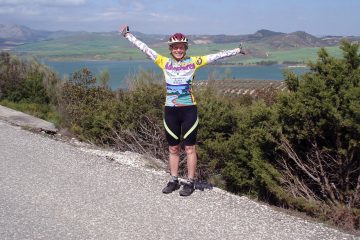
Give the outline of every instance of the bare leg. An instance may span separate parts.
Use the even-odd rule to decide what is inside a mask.
[[[191,145],[193,146],[185,146],[185,150],[187,157],[187,162],[188,178],[194,179],[196,170],[197,162],[197,156],[196,152],[195,145]]]
[[[169,160],[170,172],[171,176],[178,176],[179,163],[180,159],[180,154],[179,156],[180,150],[180,146],[178,145],[174,146],[169,146]]]

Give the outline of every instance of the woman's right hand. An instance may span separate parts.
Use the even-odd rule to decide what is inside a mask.
[[[119,31],[125,38],[126,35],[129,31],[129,26],[127,25],[122,25],[123,26],[120,26]]]
[[[240,49],[239,53],[243,55],[246,55],[247,53],[243,47],[243,43],[241,42],[239,45],[239,49]]]

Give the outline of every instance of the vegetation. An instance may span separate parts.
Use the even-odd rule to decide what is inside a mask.
[[[0,102],[1,104],[45,119],[57,123],[60,119],[56,111],[57,99],[57,88],[60,81],[57,75],[45,66],[41,65],[36,60],[23,60],[10,55],[9,53],[4,52],[0,54]]]
[[[289,71],[286,76],[286,84],[290,91],[281,93],[274,104],[270,101],[259,101],[249,105],[229,102],[210,97],[208,93],[199,102],[204,127],[200,129],[200,164],[206,171],[206,177],[217,176],[229,191],[240,193],[246,193],[263,200],[303,211],[315,216],[327,218],[332,222],[346,228],[359,228],[360,180],[359,150],[360,136],[360,84],[360,57],[358,53],[359,45],[343,42],[341,46],[344,56],[341,60],[330,56],[324,48],[319,51],[318,60],[309,64],[311,71],[299,77]]]
[[[59,102],[59,107],[63,121],[63,126],[69,129],[83,140],[92,142],[97,144],[110,146],[118,150],[129,150],[138,152],[157,158],[166,159],[165,144],[165,137],[161,126],[162,120],[162,107],[165,94],[163,88],[152,81],[156,77],[150,72],[143,72],[139,75],[134,77],[128,91],[119,90],[116,92],[111,91],[109,87],[103,85],[97,86],[96,79],[88,69],[82,69],[71,76],[69,80],[62,87]]]
[[[359,45],[345,41],[341,43],[342,58],[331,56],[325,48],[319,50],[317,60],[309,63],[310,72],[298,76],[289,71],[285,75],[287,90],[276,94],[272,91],[258,94],[256,100],[248,95],[238,96],[226,96],[218,92],[210,83],[208,87],[197,89],[196,96],[199,107],[200,124],[198,134],[199,163],[198,178],[206,179],[225,189],[238,194],[245,194],[269,203],[301,211],[329,222],[346,229],[360,229],[360,64]],[[84,140],[118,149],[135,151],[165,160],[168,155],[162,122],[162,108],[165,95],[164,88],[158,81],[159,77],[151,72],[143,72],[129,79],[130,85],[128,90],[111,91],[107,86],[108,73],[102,72],[100,84],[88,69],[83,69],[71,75],[69,81],[61,84],[54,84],[55,80],[47,77],[52,76],[36,64],[31,67],[2,53],[1,58],[0,81],[1,99],[17,102],[34,102],[56,105],[61,117],[61,124]]]
[[[51,60],[86,60],[90,59],[95,60],[144,60],[145,56],[135,48],[130,47],[131,43],[115,34],[81,34],[79,35],[66,37],[50,40],[23,44],[14,48],[13,51],[18,54],[30,55],[39,58],[45,58]],[[267,62],[283,63],[287,61],[298,62],[305,62],[311,60],[316,60],[317,54],[319,47],[307,47],[299,45],[297,48],[277,48],[273,46],[265,41],[250,42],[245,42],[244,46],[250,54],[247,56],[239,56],[225,61],[234,64],[259,64]],[[223,39],[227,36],[221,36],[224,41],[214,41],[217,43],[201,44],[192,44],[189,49],[188,55],[202,55],[204,52],[209,53],[213,53],[221,51],[225,49],[232,49],[238,46],[239,41],[228,43]],[[155,41],[154,37],[143,35],[139,33],[139,38],[144,40],[147,43],[155,50],[161,54],[168,55],[168,46],[162,41]],[[340,56],[342,51],[336,46],[325,48],[334,55]]]
[[[290,93],[281,95],[277,107],[279,116],[278,121],[281,127],[281,136],[277,143],[279,152],[277,162],[283,187],[298,202],[305,200],[308,205],[318,205],[323,206],[323,211],[335,221],[338,221],[339,212],[343,212],[341,217],[347,218],[347,224],[352,224],[359,227],[359,217],[358,212],[360,205],[360,167],[359,163],[360,155],[360,111],[360,56],[358,52],[359,45],[345,42],[341,45],[344,56],[341,60],[331,56],[323,49],[319,51],[319,60],[309,64],[311,72],[299,78],[288,72],[287,82]],[[293,205],[305,205],[297,203]]]

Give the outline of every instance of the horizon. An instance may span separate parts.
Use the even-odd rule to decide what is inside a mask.
[[[116,32],[121,25],[128,24],[131,31],[149,34],[160,34],[167,35],[177,32],[182,32],[188,35],[241,35],[254,33],[260,30],[264,29],[276,32],[288,33],[303,31],[315,36],[360,36],[360,30],[356,26],[356,22],[360,22],[360,16],[357,12],[360,7],[360,1],[356,0],[339,1],[335,0],[305,0],[300,3],[294,0],[277,0],[269,1],[263,0],[247,1],[225,0],[199,0],[195,2],[190,0],[185,0],[181,2],[160,0],[155,1],[147,0],[106,0],[99,2],[92,0],[0,0],[0,23],[8,25],[19,25],[28,27],[35,30],[56,31]]]

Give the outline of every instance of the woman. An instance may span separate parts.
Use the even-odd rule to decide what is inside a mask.
[[[238,54],[245,54],[241,47],[213,54],[202,56],[186,56],[186,52],[188,48],[188,41],[187,37],[180,33],[176,33],[170,37],[168,42],[171,57],[169,58],[159,54],[142,42],[129,32],[129,28],[127,25],[120,28],[121,34],[147,55],[151,59],[163,70],[166,83],[166,95],[164,119],[164,124],[166,136],[169,146],[169,161],[171,178],[162,192],[166,194],[174,191],[180,188],[178,177],[178,169],[180,158],[180,145],[181,139],[184,146],[187,157],[187,170],[188,178],[187,182],[179,192],[181,196],[188,196],[192,194],[194,190],[194,182],[197,160],[196,147],[195,149],[198,121],[197,108],[192,89],[192,83],[196,70],[201,67],[216,60]]]

